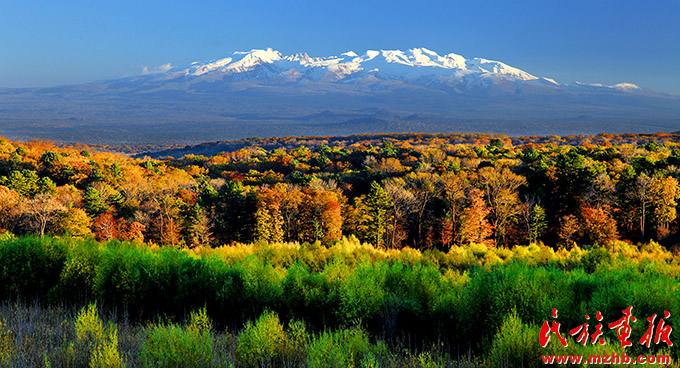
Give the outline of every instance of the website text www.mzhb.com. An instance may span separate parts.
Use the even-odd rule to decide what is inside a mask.
[[[636,357],[631,357],[624,353],[620,355],[615,353],[608,355],[591,355],[587,356],[579,355],[543,355],[542,358],[544,364],[580,364],[584,363],[591,364],[671,364],[671,357],[668,355],[640,355]]]

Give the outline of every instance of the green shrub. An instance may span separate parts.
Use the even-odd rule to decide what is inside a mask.
[[[176,324],[151,324],[145,328],[143,341],[139,353],[140,364],[144,367],[154,368],[169,367],[210,367],[213,363],[213,339],[211,334],[212,324],[204,308],[196,312],[192,312],[189,324],[184,328]]]
[[[299,366],[303,366],[306,360],[309,341],[309,337],[304,322],[300,321],[294,321],[290,322],[286,331],[287,338],[286,341],[285,354],[286,365],[298,367]]]
[[[568,346],[564,347],[556,338],[552,338],[545,348],[540,346],[538,336],[541,328],[537,325],[524,323],[513,310],[504,320],[493,340],[488,357],[488,365],[496,367],[540,367],[545,366],[542,362],[542,355],[566,355],[587,357],[591,355],[609,355],[613,353],[620,355],[626,353],[631,356],[638,355],[629,349],[622,348],[618,341],[614,342],[605,337],[605,345],[598,344],[592,345],[588,343],[584,346],[573,339],[564,328],[571,325],[562,324],[562,336],[566,338]],[[640,353],[650,354],[649,349]],[[586,368],[589,365],[577,365]]]
[[[114,242],[109,242],[103,251],[101,262],[96,269],[95,290],[95,295],[100,299],[110,305],[135,306],[137,298],[143,297],[145,292],[147,292],[146,288],[140,289],[145,285],[138,285],[137,282],[143,269],[152,269],[151,265],[144,267],[148,260],[148,256],[130,246],[113,246]]]
[[[405,265],[398,261],[390,267],[387,274],[386,287],[393,295],[399,296],[402,300],[402,306],[409,309],[414,314],[424,319],[435,308],[437,300],[441,294],[446,292],[448,288],[438,268],[432,265],[428,265],[416,264],[415,266]]]
[[[329,253],[326,247],[324,247],[319,241],[312,243],[303,243],[298,250],[297,258],[314,272],[321,272],[328,261]],[[344,236],[342,241],[347,241]]]
[[[315,337],[310,343],[308,353],[308,365],[310,368],[335,367],[342,368],[359,366],[377,366],[375,355],[373,351],[376,348],[370,344],[368,337],[365,332],[357,328],[343,329],[334,332],[326,331]]]
[[[77,301],[87,300],[94,295],[97,266],[101,263],[102,251],[98,243],[91,240],[88,241],[77,241],[71,248],[61,273],[59,283],[55,292],[55,296],[72,301]]]
[[[538,366],[541,360],[541,354],[545,353],[539,344],[538,336],[540,329],[536,326],[524,324],[514,311],[505,318],[494,339],[489,354],[490,363],[495,367],[512,367],[514,368]]]
[[[581,257],[581,263],[582,267],[585,271],[590,273],[594,272],[600,264],[608,263],[611,262],[611,255],[607,249],[600,247],[596,247],[584,253]]]
[[[238,341],[237,354],[242,364],[250,366],[269,366],[282,360],[287,337],[276,313],[270,311],[266,311],[258,318],[254,324],[250,321],[247,322],[244,329],[239,336]]]
[[[339,301],[339,306],[336,313],[345,324],[351,324],[375,317],[385,302],[387,294],[385,290],[385,285],[388,266],[386,262],[376,262],[374,265],[370,260],[364,259],[351,269],[348,275],[343,279],[339,279],[335,284],[335,296]]]
[[[468,341],[475,341],[484,348],[494,331],[498,329],[505,317],[513,310],[525,321],[535,323],[544,320],[546,316],[553,308],[564,311],[573,310],[572,303],[574,296],[564,272],[556,269],[539,268],[528,266],[522,262],[513,262],[506,266],[495,267],[488,271],[479,268],[473,273],[470,281],[465,287],[461,320],[461,326]],[[479,329],[478,326],[485,326],[485,329]]]
[[[249,256],[243,261],[234,266],[240,273],[243,283],[245,298],[250,299],[254,305],[267,306],[272,307],[281,299],[282,287],[284,276],[283,272],[276,269],[264,259],[256,256]]]
[[[227,264],[218,257],[213,256],[202,260],[205,264],[206,270],[203,277],[206,281],[206,285],[210,285],[209,290],[213,291],[212,297],[216,307],[220,310],[229,310],[235,313],[239,312],[242,307],[246,297],[244,289],[244,283],[240,272]]]
[[[186,309],[195,309],[201,306],[214,303],[218,288],[218,284],[215,278],[215,266],[224,266],[222,261],[216,261],[207,257],[203,259],[191,257],[184,255],[177,269],[178,274],[177,277],[176,294],[173,301],[177,306]],[[219,306],[211,305],[212,310],[219,310]]]
[[[584,322],[584,316],[600,311],[609,323],[621,317],[621,311],[631,305],[638,322],[632,325],[634,337],[643,335],[648,325],[644,319],[667,309],[674,318],[680,315],[679,261],[655,242],[641,247],[620,243],[614,256],[605,248],[561,250],[557,252],[535,245],[504,250],[478,245],[454,247],[446,254],[436,251],[395,250],[382,251],[348,238],[328,248],[318,244],[276,244],[242,245],[197,251],[147,247],[127,242],[97,243],[91,240],[21,237],[0,240],[0,298],[19,297],[52,302],[82,302],[93,298],[142,320],[166,314],[170,319],[203,304],[212,311],[224,311],[218,324],[237,325],[266,308],[277,309],[285,319],[302,317],[311,328],[361,325],[388,338],[439,339],[450,343],[450,350],[461,349],[484,355],[495,345],[510,338],[498,335],[512,310],[524,324],[540,325],[556,307],[563,326],[574,327]],[[209,351],[220,341],[228,341],[239,363],[257,365],[276,364],[304,366],[313,340],[320,351],[320,337],[311,340],[301,322],[290,323],[286,329],[271,311],[250,322],[237,343],[211,337],[209,320],[204,310],[192,314],[192,321],[185,326],[164,324],[148,325],[144,337],[152,337],[145,353],[150,366],[160,365],[161,350],[194,339],[194,351]],[[81,336],[71,345],[70,366],[102,365],[116,360],[118,336],[123,347],[131,344],[99,319],[92,307],[82,310],[76,328]],[[190,355],[177,347],[174,352],[177,362]],[[613,338],[613,331],[604,331],[608,338]],[[22,342],[17,338],[16,347],[20,350]],[[324,259],[315,263],[317,254]]]
[[[75,329],[78,347],[86,347],[89,354],[89,362],[88,366],[91,368],[124,368],[125,364],[118,350],[118,340],[117,329],[114,324],[110,324],[105,328],[98,314],[96,304],[91,304],[87,308],[83,308],[78,315],[75,322]]]
[[[410,362],[413,366],[424,368],[440,368],[447,367],[447,359],[444,357],[438,357],[428,351],[424,352],[421,352],[415,355],[410,353],[408,355]]]
[[[91,356],[89,367],[92,368],[122,368],[126,366],[118,350],[118,338],[117,329],[111,326],[107,332],[107,337],[103,340],[101,344],[97,345]]]
[[[99,317],[96,304],[91,304],[86,308],[81,309],[75,321],[75,329],[77,340],[78,342],[87,344],[92,351],[92,347],[102,344],[105,337],[105,331],[103,323]]]
[[[21,237],[0,243],[0,297],[18,296],[29,297],[43,296],[56,285],[65,262],[67,250],[67,244],[57,239],[47,238],[43,239],[32,237]]]
[[[5,327],[4,320],[0,318],[0,366],[7,366],[15,353],[15,342],[11,334],[11,331]]]
[[[187,325],[188,330],[204,333],[209,333],[212,329],[212,322],[207,314],[206,308],[205,307],[190,313],[190,322],[188,326]]]
[[[291,314],[295,316],[304,316],[309,321],[313,321],[319,323],[323,322],[325,316],[332,316],[329,299],[330,284],[325,276],[317,273],[311,273],[304,264],[297,262],[290,267],[282,284],[283,291],[282,296],[284,305]]]

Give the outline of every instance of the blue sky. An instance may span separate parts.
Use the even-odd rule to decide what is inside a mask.
[[[481,57],[502,61],[536,75],[551,77],[562,83],[575,81],[611,84],[627,82],[662,91],[680,92],[680,0],[577,0],[397,1],[293,1],[144,1],[0,0],[0,87],[27,87],[77,83],[141,74],[144,67],[152,68],[169,63],[176,66],[223,57],[237,51],[271,47],[285,54],[306,50],[311,56],[327,56],[351,50],[361,54],[367,49],[403,49],[424,47],[443,53],[455,52],[468,58]]]

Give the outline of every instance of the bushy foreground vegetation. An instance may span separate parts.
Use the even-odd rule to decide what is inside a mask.
[[[24,367],[90,367],[94,368],[175,367],[368,367],[482,367],[484,362],[461,357],[453,359],[436,346],[414,353],[406,349],[390,348],[382,341],[373,343],[366,332],[358,327],[341,328],[314,333],[306,331],[304,322],[294,321],[284,324],[274,312],[266,312],[236,333],[213,328],[203,308],[193,312],[185,323],[153,322],[142,325],[132,325],[123,320],[105,322],[94,304],[75,313],[68,309],[6,303],[0,306],[0,312],[6,322],[0,326],[2,345],[0,352],[0,364],[5,368]]]
[[[8,303],[2,314],[3,359],[45,359],[53,366],[83,366],[72,362],[96,361],[91,366],[184,366],[182,359],[190,359],[198,366],[223,366],[228,362],[241,366],[457,366],[539,366],[541,354],[606,354],[623,351],[613,330],[604,328],[607,345],[582,347],[573,341],[564,349],[554,339],[546,349],[540,348],[537,335],[544,320],[552,321],[551,310],[557,307],[563,334],[585,322],[584,316],[602,312],[604,324],[618,320],[630,304],[639,321],[631,325],[633,346],[625,351],[629,354],[653,352],[667,345],[661,344],[646,348],[636,342],[648,328],[644,318],[670,311],[669,325],[680,315],[678,292],[680,266],[672,254],[654,242],[636,246],[617,241],[611,249],[600,248],[559,250],[540,245],[497,248],[474,244],[448,251],[381,250],[350,237],[327,248],[319,243],[266,243],[186,250],[169,247],[150,247],[142,243],[113,241],[104,243],[68,238],[6,238],[0,241],[0,284],[3,301],[20,299],[56,305],[84,305],[95,301],[110,314],[112,324],[100,322],[96,309],[90,307],[66,317],[59,310],[57,318],[41,310],[20,323]],[[27,337],[36,332],[43,343],[55,348],[45,352]],[[22,323],[38,323],[44,319],[50,328],[22,327]]]

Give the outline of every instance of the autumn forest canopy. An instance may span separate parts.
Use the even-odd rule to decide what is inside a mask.
[[[554,248],[571,248],[574,244],[608,246],[615,238],[635,243],[654,239],[671,247],[678,235],[677,207],[680,152],[678,134],[508,138],[504,136],[399,134],[343,137],[250,139],[238,149],[209,156],[189,154],[180,158],[147,159],[91,150],[85,146],[59,147],[43,141],[17,142],[0,140],[0,228],[17,235],[30,234],[132,240],[179,247],[216,246],[240,242],[321,242],[327,246],[349,234],[380,248],[448,249],[452,246],[474,242],[502,247],[542,242]]]

